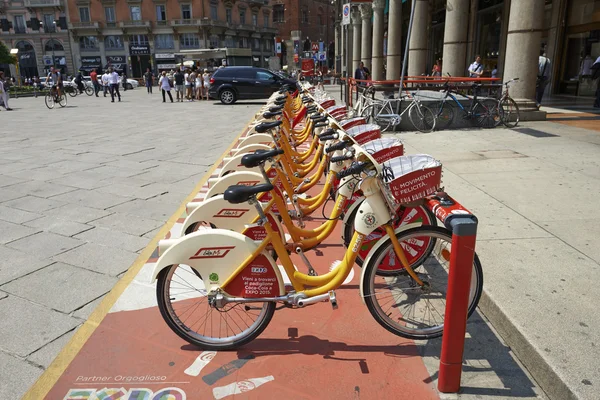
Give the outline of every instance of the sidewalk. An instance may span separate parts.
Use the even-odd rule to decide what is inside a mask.
[[[443,182],[448,192],[477,215],[479,222],[477,249],[484,271],[484,292],[479,308],[548,395],[552,399],[596,399],[600,382],[600,319],[597,312],[600,294],[596,287],[600,277],[600,219],[596,216],[597,197],[600,192],[600,135],[595,114],[564,116],[574,111],[560,109],[561,114],[549,114],[546,122],[522,123],[515,129],[437,131],[429,134],[401,133],[394,135],[403,140],[407,153],[429,153],[443,162],[444,177]],[[578,128],[591,120],[594,130]]]

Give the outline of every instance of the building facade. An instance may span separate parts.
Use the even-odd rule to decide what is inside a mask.
[[[68,31],[66,0],[0,0],[0,40],[10,49],[19,49],[17,56],[20,76],[29,78],[46,74],[53,65],[58,68],[64,73],[73,73],[76,69],[73,61]]]

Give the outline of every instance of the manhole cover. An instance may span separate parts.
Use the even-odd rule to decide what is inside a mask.
[[[545,137],[556,137],[559,135],[550,134],[543,131],[538,130],[530,128],[516,128],[512,129],[512,130],[517,132],[526,134],[531,136],[540,138]]]

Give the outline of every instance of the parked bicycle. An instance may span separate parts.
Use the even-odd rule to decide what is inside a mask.
[[[483,99],[478,99],[478,92],[483,85],[478,83],[472,83],[473,97],[464,96],[471,102],[466,108],[455,96],[459,94],[456,87],[450,85],[448,80],[443,85],[445,94],[442,100],[433,104],[431,107],[434,111],[438,129],[446,128],[453,123],[455,116],[455,108],[462,110],[462,117],[473,121],[479,126],[483,128],[492,128],[502,123],[499,103],[496,99],[487,98]]]
[[[67,98],[63,87],[63,92],[58,96],[58,90],[56,85],[53,85],[51,89],[45,96],[45,102],[46,106],[50,109],[54,108],[55,104],[59,104],[61,108],[67,106]]]
[[[84,88],[83,91],[79,91],[81,90],[75,85],[67,85],[65,86],[65,90],[71,97],[75,97],[79,94],[83,94],[84,92],[89,96],[93,96],[94,92],[93,86],[87,85],[89,84],[83,84]]]
[[[499,101],[501,113],[501,119],[503,124],[508,128],[512,128],[516,127],[519,122],[519,108],[516,102],[510,97],[509,92],[509,86],[510,84],[519,80],[519,78],[515,78],[508,81],[503,84],[504,89],[500,98]]]
[[[359,91],[357,99],[353,106],[352,111],[352,116],[359,116],[363,115],[363,111],[369,106],[373,103],[373,97],[375,90],[373,86],[366,87],[362,92]]]

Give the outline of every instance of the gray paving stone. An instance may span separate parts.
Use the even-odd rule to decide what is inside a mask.
[[[167,192],[164,184],[149,184],[144,186],[130,185],[119,183],[115,183],[107,186],[96,189],[96,191],[124,196],[128,196],[144,200],[155,197]]]
[[[5,298],[9,295],[7,293],[0,291],[0,300]]]
[[[37,351],[31,354],[27,359],[29,361],[45,368],[48,368],[52,362],[60,352],[68,343],[77,331],[77,329],[75,329],[66,333],[57,339],[43,347]]]
[[[104,175],[108,177],[122,177],[126,178],[138,175],[146,171],[144,168],[134,169],[130,168],[118,167],[110,165],[102,165],[90,171],[92,171]]]
[[[83,189],[93,189],[104,186],[110,184],[107,182],[102,181],[107,178],[106,176],[92,171],[82,171],[80,172],[74,172],[57,178],[50,181],[50,183],[57,183],[63,185],[70,186]]]
[[[123,250],[104,246],[92,243],[86,243],[81,246],[53,257],[54,260],[77,266],[112,276],[116,276],[120,273],[127,270],[138,256],[137,254]]]
[[[39,259],[33,250],[24,252],[9,248],[3,245],[0,245],[0,284],[2,284],[42,268],[52,263],[52,261]]]
[[[76,160],[84,162],[97,163],[103,164],[104,163],[109,163],[118,159],[116,156],[110,156],[106,154],[99,153],[93,152],[85,152],[83,153],[79,153],[74,156]]]
[[[72,316],[83,320],[87,320],[91,314],[96,308],[100,303],[103,300],[104,296],[101,297],[87,304],[81,308],[72,313]]]
[[[49,210],[44,214],[84,224],[97,219],[104,217],[113,213],[112,211],[108,211],[72,204],[66,204],[68,205]],[[1,208],[0,210],[0,220],[1,218]]]
[[[0,187],[3,187],[12,185],[24,182],[24,180],[6,175],[0,175]]]
[[[123,213],[114,213],[110,215],[93,221],[92,224],[98,226],[115,230],[136,236],[141,236],[150,231],[161,227],[164,223],[160,221],[141,217]]]
[[[32,212],[41,213],[50,209],[59,207],[65,204],[64,202],[32,196],[26,196],[20,198],[8,201],[3,203],[4,206],[6,206],[26,211]]]
[[[51,257],[81,245],[85,242],[79,240],[47,232],[41,232],[12,242],[6,246],[25,252],[30,252],[37,257],[42,259]]]
[[[80,204],[85,206],[104,210],[105,209],[132,200],[132,198],[114,194],[105,193],[94,190],[78,189],[79,190],[52,197],[53,200],[76,204]]]
[[[69,237],[93,228],[94,226],[71,221],[51,216],[44,216],[44,217],[32,220],[23,224],[35,228],[39,228],[45,231],[59,234],[65,236],[69,236]]]
[[[3,339],[0,343],[0,348],[21,357],[25,357],[79,325],[80,320],[35,304],[23,299],[14,296],[10,296],[0,302],[0,315],[4,316],[0,327],[0,335]]]
[[[100,167],[100,163],[94,163],[84,162],[73,160],[64,160],[63,160],[49,164],[46,168],[57,171],[63,174],[67,174],[72,172],[89,170]]]
[[[57,184],[50,184],[45,182],[37,181],[26,181],[28,182],[21,183],[14,185],[8,186],[2,190],[10,190],[16,193],[21,193],[21,196],[30,195],[46,198],[69,192],[76,190],[76,188],[61,185]],[[0,199],[1,202],[1,196]]]
[[[9,222],[1,221],[0,219],[0,243],[5,244],[24,237],[29,236],[35,233],[40,232],[40,229],[37,229],[18,224],[14,224]]]
[[[0,386],[0,399],[19,399],[28,389],[43,373],[43,369],[35,366],[25,361],[0,351],[0,376],[2,376],[2,383]]]
[[[26,195],[16,190],[10,186],[7,186],[0,189],[0,203],[11,200],[19,198],[24,196]]]
[[[64,313],[69,313],[111,290],[118,279],[103,274],[99,274],[85,269],[62,263],[56,263],[15,280],[2,286],[2,290],[20,297],[26,298],[36,303]]]
[[[135,236],[109,229],[100,227],[95,228],[74,236],[74,238],[110,247],[114,247],[133,252],[137,252],[142,249],[147,245],[148,241],[147,239],[139,236]],[[128,223],[135,224],[135,219],[130,219]]]
[[[179,206],[179,204],[166,203],[154,200],[156,199],[142,200],[137,199],[108,209],[110,211],[130,214],[153,219],[166,221],[176,211]]]
[[[20,169],[9,172],[7,170],[2,172],[6,174],[15,177],[25,179],[30,179],[38,181],[47,181],[58,178],[64,175],[58,172],[58,171],[39,168],[34,169]]]

